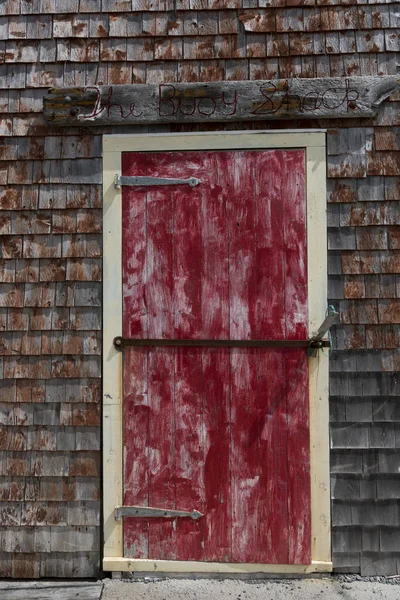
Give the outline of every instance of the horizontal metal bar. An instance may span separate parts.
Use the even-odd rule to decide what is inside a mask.
[[[313,348],[317,349],[330,346],[330,340],[251,340],[203,339],[141,339],[125,338],[118,336],[113,341],[115,348],[121,350],[127,346],[168,347],[239,347],[277,347],[300,348]]]
[[[137,506],[116,506],[114,511],[116,520],[119,521],[123,517],[150,518],[189,518],[196,520],[205,515],[196,510],[188,511],[160,508]]]
[[[173,185],[188,185],[195,188],[202,181],[194,177],[184,179],[141,176],[123,176],[116,174],[114,181],[114,187],[118,189],[122,186],[150,186]]]

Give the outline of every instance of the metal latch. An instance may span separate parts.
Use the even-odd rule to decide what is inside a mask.
[[[253,347],[258,348],[262,347],[305,348],[320,349],[326,347],[330,347],[330,342],[326,339],[318,339],[314,338],[306,340],[246,340],[224,339],[174,339],[154,338],[150,339],[132,338],[126,338],[118,336],[113,339],[114,347],[121,352],[127,346],[169,347],[173,346],[180,347],[233,347],[242,348]]]
[[[187,185],[194,187],[201,183],[201,180],[194,177],[186,179],[167,178],[142,176],[123,176],[116,174],[114,181],[114,187],[118,189],[122,186],[150,186],[173,185]]]
[[[115,520],[119,521],[123,516],[142,518],[169,518],[184,517],[196,520],[205,515],[196,510],[190,511],[185,511],[169,509],[135,506],[115,506]]]
[[[308,349],[308,356],[316,356],[318,347],[323,347],[317,345],[325,340],[323,340],[325,335],[328,331],[332,325],[336,323],[338,318],[339,314],[332,305],[328,307],[327,315],[322,323],[319,328],[316,334],[311,338],[311,342]]]

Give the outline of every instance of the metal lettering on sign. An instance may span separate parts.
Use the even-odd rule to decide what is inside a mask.
[[[158,177],[136,176],[123,176],[115,174],[114,186],[118,189],[122,186],[150,186],[173,185],[188,185],[191,187],[195,187],[202,181],[194,177],[186,179],[166,178]]]
[[[205,515],[196,510],[188,511],[170,509],[135,506],[115,506],[115,518],[118,522],[121,517],[153,518],[189,518],[196,520]]]

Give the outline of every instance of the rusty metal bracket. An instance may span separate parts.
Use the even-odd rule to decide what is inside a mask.
[[[203,514],[196,510],[188,511],[160,508],[136,506],[115,506],[114,514],[115,516],[115,520],[119,521],[123,517],[150,518],[189,518],[196,520],[204,516]]]
[[[144,347],[142,346],[153,347],[235,347],[241,348],[252,347],[277,347],[300,348],[309,348],[316,350],[326,347],[330,347],[330,343],[328,339],[320,339],[314,338],[307,340],[252,340],[202,339],[148,339],[126,338],[118,336],[113,339],[114,347],[121,352],[125,347],[129,346]]]

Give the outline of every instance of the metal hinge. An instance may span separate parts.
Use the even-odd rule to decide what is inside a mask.
[[[150,186],[173,185],[187,185],[194,187],[201,183],[201,180],[194,177],[186,179],[167,178],[142,176],[123,176],[116,174],[114,181],[114,187],[118,189],[122,186]]]
[[[185,511],[169,509],[135,506],[115,506],[115,520],[119,521],[123,517],[152,518],[175,518],[179,517],[184,518],[189,518],[196,520],[205,515],[196,510],[190,511]]]

